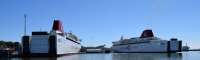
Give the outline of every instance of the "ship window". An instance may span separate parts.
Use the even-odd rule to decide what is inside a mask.
[[[160,45],[165,45],[165,43],[161,42]]]

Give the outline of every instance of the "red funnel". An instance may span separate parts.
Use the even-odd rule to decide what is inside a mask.
[[[60,31],[60,32],[64,33],[63,26],[62,27],[62,22],[59,20],[54,20],[54,21],[53,25],[52,30]]]
[[[141,38],[154,37],[154,35],[152,31],[153,30],[144,30],[141,36],[139,37]]]

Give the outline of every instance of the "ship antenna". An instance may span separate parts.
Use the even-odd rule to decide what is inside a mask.
[[[121,40],[123,40],[124,39],[122,34],[120,41]]]
[[[186,45],[187,47],[187,42]]]
[[[24,35],[26,35],[26,30],[27,32],[26,28],[27,29],[26,25],[27,23],[26,24],[27,20],[26,22],[27,18],[27,16],[28,15],[24,14]]]
[[[42,28],[40,28],[40,31],[42,31]]]

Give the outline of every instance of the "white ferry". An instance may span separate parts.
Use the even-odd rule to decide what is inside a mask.
[[[40,31],[32,32],[32,36],[23,36],[22,39],[22,55],[25,56],[58,56],[62,55],[75,53],[79,53],[79,52],[81,48],[81,46],[79,38],[75,36],[75,35],[70,32],[68,33],[64,33],[63,27],[61,22],[58,20],[54,20],[53,26],[51,31],[49,33],[44,31]]]
[[[164,40],[160,38],[154,36],[153,32],[151,31],[153,30],[147,29],[146,31],[145,29],[140,37],[131,38],[129,39],[125,39],[121,38],[119,41],[113,42],[113,46],[111,48],[112,52],[125,53],[154,53],[169,52],[181,52],[182,48],[181,50],[182,46],[182,41],[179,40],[175,38],[171,38],[171,40]]]

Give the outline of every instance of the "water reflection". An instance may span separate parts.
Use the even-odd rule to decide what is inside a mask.
[[[21,60],[80,60],[80,56],[79,58],[80,55],[76,54],[78,55],[70,55],[58,57],[36,57],[26,58],[22,58]],[[16,60],[16,59],[17,58],[13,59]],[[20,60],[20,59],[19,59],[19,60]]]
[[[20,60],[56,60],[58,58],[50,57],[36,57],[32,58],[23,58]],[[14,58],[13,60],[15,60]]]
[[[185,55],[183,55],[184,56],[186,56],[183,58],[182,58],[182,54],[183,53],[170,53],[172,54],[166,53],[116,53],[102,54],[104,53],[100,54],[102,53],[98,54],[94,53],[95,54],[78,54],[63,56],[55,58],[57,57],[39,57],[35,58],[37,57],[31,58],[5,58],[1,59],[0,57],[0,60],[179,60],[188,59],[190,58],[184,58],[187,56]],[[193,55],[189,56],[187,57],[192,57]],[[198,53],[197,55],[199,55]]]
[[[80,55],[79,54],[76,54],[67,56],[58,57],[57,60],[80,60]]]
[[[111,58],[111,54],[101,53],[96,53],[98,54],[94,53],[95,54],[91,53],[93,54],[81,54],[80,57],[81,60],[113,60]]]
[[[115,60],[182,60],[182,53],[113,53],[112,55],[112,59]]]

